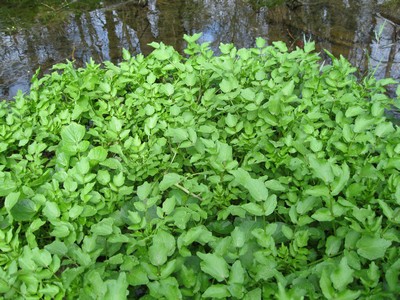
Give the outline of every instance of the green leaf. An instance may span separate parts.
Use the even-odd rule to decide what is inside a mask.
[[[358,241],[356,245],[357,249],[357,253],[361,256],[370,260],[375,260],[381,258],[383,258],[385,254],[387,249],[391,246],[392,242],[385,239],[374,237],[366,236],[362,236]]]
[[[364,113],[365,111],[362,107],[358,106],[351,106],[353,107],[349,107],[346,111],[345,115],[347,118],[356,116]]]
[[[385,216],[390,220],[392,220],[394,216],[394,213],[390,206],[385,202],[381,200],[378,200],[378,202]]]
[[[256,96],[255,92],[250,88],[245,88],[247,89],[242,89],[241,92],[241,96],[246,100],[250,101],[254,101]]]
[[[353,130],[356,133],[360,133],[368,129],[375,121],[373,118],[362,115],[361,115],[356,118],[355,123]]]
[[[109,125],[109,129],[114,132],[117,133],[121,132],[124,122],[121,120],[113,116],[110,121]]]
[[[53,231],[50,232],[50,235],[55,237],[58,238],[63,238],[67,237],[70,233],[69,227],[65,224],[60,223],[62,222],[57,222],[55,226],[54,227]]]
[[[20,192],[13,192],[15,193],[10,193],[6,196],[4,205],[8,212],[13,208],[18,201],[19,198],[21,194]]]
[[[172,142],[176,143],[180,143],[186,140],[188,140],[189,136],[188,131],[182,128],[167,128],[169,129],[165,132],[165,136],[168,137],[172,137]]]
[[[4,197],[13,192],[17,189],[18,186],[16,182],[12,180],[5,180],[2,178],[0,178],[0,197]]]
[[[45,249],[51,253],[51,254],[55,254],[59,256],[63,256],[67,254],[68,250],[68,248],[63,241],[56,240],[51,243],[45,246]]]
[[[322,150],[323,146],[323,142],[314,138],[310,141],[310,147],[313,152],[318,152]]]
[[[258,71],[255,75],[255,79],[261,81],[266,79],[266,73],[263,71],[262,70]]]
[[[186,85],[187,85],[190,87],[196,86],[195,85],[197,81],[196,74],[194,73],[188,73],[186,76],[185,81]]]
[[[140,265],[135,265],[135,266],[129,269],[128,280],[129,284],[134,286],[138,285],[147,284],[149,281],[147,274],[143,267]]]
[[[156,235],[153,236],[153,244],[149,248],[148,252],[150,261],[152,265],[156,266],[160,266],[166,263],[169,255],[170,257],[174,253],[176,246],[175,238],[169,233],[165,231],[158,231]]]
[[[152,43],[148,43],[148,45],[155,49],[161,48],[160,47],[160,43],[154,42],[150,42]]]
[[[248,190],[251,196],[257,201],[263,201],[267,200],[268,196],[268,191],[264,183],[264,182],[259,179],[253,179],[248,172],[241,168],[236,169],[238,170],[233,170],[229,172],[235,177],[236,184],[237,183],[241,185]]]
[[[171,214],[173,211],[176,205],[176,201],[175,197],[170,197],[172,198],[168,198],[163,202],[162,207],[162,211],[167,215]]]
[[[351,142],[353,138],[353,134],[354,135],[351,128],[349,124],[344,124],[343,127],[343,137],[346,142]]]
[[[245,271],[239,259],[238,261],[235,261],[231,268],[229,280],[230,283],[243,284],[244,284],[245,280]]]
[[[83,157],[76,165],[76,169],[81,175],[85,175],[89,172],[90,168],[90,166],[89,161],[87,157]]]
[[[84,126],[81,125],[74,122],[73,121],[70,125],[66,126],[61,129],[61,137],[63,141],[67,144],[76,145],[78,145],[81,140],[82,140],[84,136],[86,131]]]
[[[279,115],[281,112],[281,105],[282,107],[281,101],[281,97],[280,99],[281,94],[279,93],[274,95],[269,99],[268,106],[269,112],[273,115]]]
[[[340,238],[336,236],[329,236],[327,240],[326,241],[326,249],[325,251],[326,255],[331,256],[332,256],[336,255],[339,251],[342,244],[342,238]]]
[[[225,143],[220,143],[222,142],[217,141],[216,145],[217,147],[217,161],[221,163],[231,162],[233,160],[232,155],[232,147]]]
[[[113,232],[113,228],[114,220],[111,218],[106,218],[104,219],[98,223],[91,226],[91,232],[93,232],[93,233],[101,236],[105,236],[109,235]]]
[[[327,184],[331,183],[334,179],[334,177],[330,163],[328,161],[324,161],[319,159],[317,159],[315,155],[309,155],[308,158],[310,165],[311,168],[315,176],[316,176],[321,179]]]
[[[246,300],[261,300],[262,298],[262,294],[261,296],[262,291],[261,288],[255,288],[247,293],[243,299]]]
[[[328,272],[324,269],[320,278],[319,284],[325,299],[334,299],[335,295],[335,292],[333,286],[332,288],[332,283],[329,277]]]
[[[204,293],[202,294],[202,298],[225,299],[230,296],[229,290],[228,290],[227,286],[220,284],[215,284],[217,285],[212,285],[206,289]]]
[[[399,287],[398,285],[399,281],[400,267],[400,258],[399,258],[388,268],[385,274],[385,278],[388,284],[389,288],[392,292],[397,291],[399,291]],[[400,92],[399,95],[400,97]]]
[[[8,145],[7,143],[1,142],[0,143],[0,153],[5,151],[7,149]]]
[[[348,266],[346,257],[343,257],[340,262],[336,269],[336,270],[331,273],[330,278],[336,290],[341,291],[343,291],[353,280],[353,275],[354,271]]]
[[[125,272],[120,272],[117,279],[112,279],[108,280],[105,282],[107,289],[107,291],[104,297],[104,299],[108,299],[123,300],[127,299],[128,291],[128,287],[129,285],[127,281],[126,274]],[[101,287],[96,287],[99,288]]]
[[[183,245],[187,246],[191,244],[196,241],[199,242],[203,243],[207,243],[213,240],[213,238],[212,234],[204,225],[200,225],[200,226],[193,227],[189,229],[186,233],[187,234],[183,234],[181,240]]]
[[[331,191],[331,195],[334,196],[338,195],[349,182],[350,176],[350,170],[349,166],[345,163],[343,163],[340,174],[331,185],[332,190]]]
[[[144,111],[146,114],[146,115],[150,116],[154,114],[155,110],[155,108],[151,105],[147,104],[144,109]]]
[[[68,212],[68,214],[71,219],[75,219],[80,216],[80,215],[83,211],[83,206],[82,206],[75,204]]]
[[[227,93],[228,93],[235,89],[239,86],[237,81],[234,77],[231,77],[223,79],[219,85],[222,92]]]
[[[280,51],[284,53],[288,51],[288,49],[285,43],[281,41],[276,41],[272,43],[274,47],[275,46]]]
[[[265,182],[265,186],[269,189],[274,191],[283,192],[284,192],[288,189],[277,180],[273,179]]]
[[[153,51],[154,56],[159,60],[162,61],[170,59],[172,55],[171,51],[168,51],[165,47],[161,47],[158,49]]]
[[[257,48],[261,48],[265,47],[266,43],[266,40],[260,37],[257,37],[256,40],[256,44]]]
[[[23,252],[21,251],[22,252],[18,259],[18,263],[21,269],[26,272],[27,271],[33,272],[33,271],[37,269],[38,266],[36,264],[33,259],[33,255],[32,251],[28,246],[24,246],[23,248]]]
[[[237,118],[233,115],[229,113],[228,114],[225,118],[225,122],[228,127],[235,127],[237,123]]]
[[[88,154],[88,158],[91,160],[95,160],[99,162],[103,162],[107,157],[108,154],[107,150],[100,146],[99,146],[91,149]]]
[[[252,215],[256,216],[260,216],[264,215],[264,212],[262,207],[261,206],[261,205],[254,203],[247,203],[243,205],[240,206]]]
[[[224,280],[229,277],[229,272],[228,265],[224,258],[216,254],[210,254],[212,253],[204,254],[206,253],[196,252],[197,256],[202,260],[200,264],[201,270],[211,276],[219,282],[223,281]]]
[[[244,231],[242,227],[235,227],[235,228],[231,233],[233,244],[236,248],[240,248],[244,245],[247,238],[246,236],[246,232]]]
[[[195,43],[202,35],[202,33],[196,33],[192,35],[188,35],[184,34],[183,39],[184,37],[184,40],[190,44]]]
[[[245,106],[246,111],[247,110],[250,111],[255,111],[259,108],[258,107],[255,103],[251,103]]]
[[[125,181],[125,177],[123,173],[124,172],[119,172],[118,174],[113,176],[113,182],[116,187],[122,187],[124,185]]]
[[[37,230],[45,224],[46,224],[46,221],[44,221],[38,218],[39,219],[35,219],[30,225],[30,228],[32,232],[36,231]]]
[[[30,221],[36,213],[37,212],[37,208],[35,204],[32,200],[28,199],[19,199],[15,204],[10,210],[10,212],[15,221]]]
[[[96,178],[99,183],[103,185],[107,185],[110,182],[111,178],[111,177],[108,171],[106,170],[99,170],[97,174]]]
[[[375,134],[379,137],[381,138],[386,136],[389,134],[394,132],[395,130],[391,122],[384,122],[386,123],[382,123],[378,124],[376,128],[375,129]]]
[[[265,201],[263,205],[264,211],[264,215],[267,216],[271,215],[275,210],[277,206],[277,199],[276,195],[270,195],[266,201]]]
[[[321,222],[325,222],[334,220],[334,217],[329,209],[322,207],[324,208],[319,208],[311,217],[316,220]]]
[[[157,77],[152,73],[150,73],[147,77],[146,79],[147,83],[152,84],[156,81]]]
[[[126,60],[130,60],[131,56],[130,51],[124,48],[122,49],[123,55],[123,59]]]
[[[169,188],[175,184],[179,183],[181,181],[181,177],[179,174],[173,173],[169,173],[165,174],[162,180],[159,185],[159,189],[162,191],[164,191]]]
[[[172,84],[168,83],[166,83],[163,87],[164,91],[167,96],[169,96],[173,95],[174,91],[174,86]]]
[[[294,89],[295,85],[293,80],[292,80],[284,86],[281,90],[282,94],[285,96],[289,96],[293,94]]]
[[[149,182],[144,182],[142,185],[138,186],[137,190],[137,194],[140,200],[145,200],[150,194],[152,190],[152,184],[148,183]]]
[[[48,201],[45,206],[42,212],[48,219],[55,219],[60,217],[61,213],[57,203]]]
[[[150,291],[150,294],[153,298],[158,299],[182,299],[182,294],[179,288],[179,285],[175,277],[167,277],[169,278],[162,279],[158,281],[149,282],[147,285]]]
[[[305,53],[308,53],[315,50],[315,43],[313,40],[312,42],[308,42],[304,43],[304,48],[303,48]]]
[[[163,280],[164,279],[168,277],[173,273],[176,271],[177,265],[177,260],[175,259],[168,261],[166,265],[162,268],[160,276]]]
[[[39,266],[47,268],[51,263],[52,261],[52,257],[50,253],[46,249],[40,250],[38,248],[34,248],[32,252],[32,257],[33,259],[36,263]]]
[[[102,92],[106,93],[106,94],[111,92],[111,87],[109,83],[105,82],[101,82],[99,85],[100,88]]]

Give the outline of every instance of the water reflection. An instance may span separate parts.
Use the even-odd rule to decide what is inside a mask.
[[[185,31],[192,34],[198,32],[204,32],[200,42],[208,41],[213,43],[214,46],[220,43],[233,43],[240,47],[253,46],[256,36],[268,37],[268,24],[267,11],[266,6],[256,10],[249,4],[243,1],[227,0],[221,0],[217,1],[209,0],[192,1],[188,0],[186,3],[186,7],[194,6],[191,13],[185,15],[184,20],[184,25]]]
[[[253,46],[256,37],[261,36],[271,41],[284,40],[292,47],[301,46],[304,38],[313,38],[321,48],[325,48],[336,55],[341,54],[348,58],[364,72],[370,69],[376,70],[376,75],[381,78],[390,76],[400,80],[400,44],[399,40],[400,28],[398,17],[400,6],[385,8],[386,0],[292,0],[284,1],[254,0],[148,0],[145,6],[136,4],[139,1],[103,1],[101,7],[83,12],[65,11],[66,16],[40,24],[35,22],[26,26],[13,26],[10,30],[10,24],[0,20],[0,98],[12,98],[19,88],[27,92],[32,74],[38,67],[46,71],[52,64],[73,58],[80,66],[92,56],[97,63],[106,60],[119,61],[123,47],[134,53],[148,53],[152,50],[147,44],[155,40],[174,45],[179,51],[185,47],[182,38],[183,34],[204,33],[201,41],[209,41],[216,50],[219,42],[234,43],[239,47]],[[14,19],[18,25],[18,12],[15,11]]]

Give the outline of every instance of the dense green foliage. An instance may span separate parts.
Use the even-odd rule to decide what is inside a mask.
[[[132,56],[124,50],[124,61],[117,65],[105,61],[103,68],[91,61],[85,68],[75,69],[71,62],[55,65],[53,73],[40,79],[33,77],[30,95],[18,95],[14,101],[0,103],[0,295],[6,299],[140,299],[194,299],[207,298],[252,299],[395,299],[399,297],[400,247],[400,129],[385,118],[384,110],[392,102],[384,93],[384,86],[392,81],[369,78],[359,81],[352,74],[355,70],[344,58],[336,59],[329,65],[321,66],[312,42],[290,53],[281,41],[265,47],[265,40],[257,39],[257,48],[237,50],[232,44],[220,44],[221,55],[215,55],[206,44],[195,44],[200,35],[184,36],[188,44],[185,57],[163,44],[153,43],[154,51],[148,56]]]

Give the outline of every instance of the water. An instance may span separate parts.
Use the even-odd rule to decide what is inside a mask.
[[[149,0],[145,4],[143,0],[125,1],[70,1],[26,1],[27,4],[11,5],[6,1],[0,1],[0,99],[11,99],[19,89],[28,92],[31,75],[40,67],[43,73],[48,71],[53,64],[73,59],[79,67],[91,57],[97,62],[108,60],[118,62],[121,58],[122,48],[128,49],[133,53],[150,53],[151,47],[147,44],[153,41],[161,41],[172,46],[181,51],[185,46],[182,35],[204,32],[201,41],[209,41],[216,50],[220,42],[233,43],[240,47],[254,46],[256,36],[265,37],[269,43],[276,40],[283,40],[291,47],[302,46],[303,40],[311,38],[316,41],[319,49],[325,48],[336,56],[343,55],[359,68],[361,74],[374,69],[378,78],[389,77],[400,79],[400,1],[396,0],[197,0]]]

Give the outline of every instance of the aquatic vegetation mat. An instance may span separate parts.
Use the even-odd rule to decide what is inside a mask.
[[[312,43],[290,52],[282,41],[267,47],[264,39],[257,39],[255,48],[238,50],[232,44],[220,44],[220,55],[215,55],[206,44],[196,44],[200,34],[184,37],[188,45],[184,55],[161,43],[151,43],[155,50],[146,57],[139,55],[133,57],[124,50],[124,60],[118,66],[106,61],[102,66],[90,61],[85,68],[76,69],[71,62],[55,65],[52,73],[41,78],[33,77],[30,95],[19,94],[13,102],[0,102],[0,296],[8,299],[303,299],[398,299],[400,263],[400,129],[386,118],[385,111],[394,101],[386,96],[384,86],[394,82],[390,79],[377,81],[370,76],[359,81],[352,73],[356,70],[342,57],[322,66]]]

